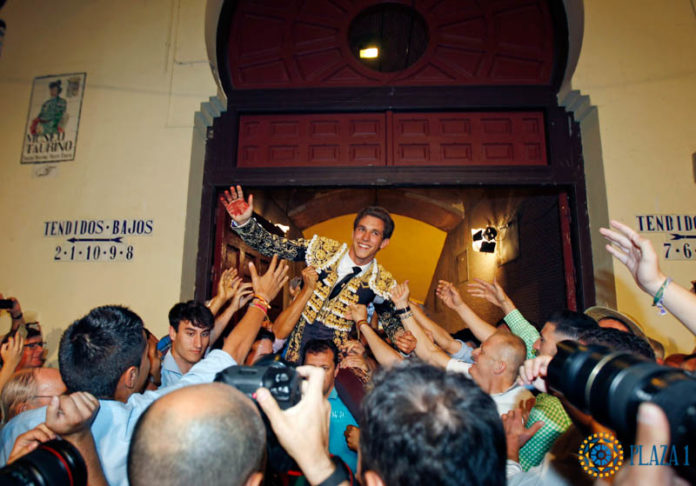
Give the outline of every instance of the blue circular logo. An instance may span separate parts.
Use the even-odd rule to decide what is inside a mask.
[[[596,433],[586,438],[581,445],[579,452],[579,461],[584,471],[591,476],[597,478],[601,478],[613,476],[623,464],[623,448],[619,441],[613,436],[607,433]]]

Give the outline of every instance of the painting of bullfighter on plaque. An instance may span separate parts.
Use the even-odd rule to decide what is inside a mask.
[[[86,77],[86,73],[70,73],[72,74],[55,75],[38,77],[34,79],[28,117],[25,129],[21,163],[26,164],[47,163],[74,160],[78,133],[80,115]]]

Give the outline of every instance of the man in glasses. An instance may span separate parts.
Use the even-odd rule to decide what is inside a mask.
[[[40,326],[38,322],[33,322],[25,325],[27,333],[24,344],[23,354],[20,362],[17,367],[17,371],[25,369],[37,368],[43,366],[45,359],[45,343],[43,339]]]

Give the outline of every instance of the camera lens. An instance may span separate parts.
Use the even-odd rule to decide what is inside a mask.
[[[616,432],[619,439],[625,443],[632,443],[635,437],[637,412],[639,404],[646,401],[654,402],[664,410],[670,424],[671,442],[678,446],[688,446],[688,441],[696,432],[696,381],[681,370],[659,365],[642,357],[626,352],[617,352],[603,346],[587,346],[571,341],[564,341],[558,344],[558,353],[549,364],[547,378],[549,388],[562,395],[573,405]]]
[[[0,484],[11,486],[19,485],[44,486],[87,486],[87,471],[83,458],[75,447],[67,441],[59,439],[54,439],[42,444],[35,450],[19,458],[11,464],[0,469]]]

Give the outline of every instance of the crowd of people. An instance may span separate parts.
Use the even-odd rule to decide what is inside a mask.
[[[596,479],[581,467],[577,451],[587,435],[612,430],[547,387],[546,374],[563,341],[599,345],[693,372],[696,362],[694,355],[664,357],[664,346],[646,334],[644,327],[619,311],[596,306],[581,312],[559,309],[539,328],[528,321],[498,282],[476,279],[467,287],[471,299],[484,299],[500,309],[503,320],[494,326],[475,313],[452,282],[439,281],[436,296],[461,318],[461,327],[468,329],[470,340],[459,340],[432,319],[424,306],[410,299],[408,281],[399,283],[374,258],[390,242],[395,226],[388,212],[380,207],[365,208],[355,217],[351,242],[344,244],[320,236],[292,241],[269,233],[253,219],[253,199],[236,186],[222,195],[234,229],[244,242],[272,260],[262,275],[249,263],[250,281],[244,281],[234,268],[224,270],[212,300],[175,303],[169,312],[169,333],[158,340],[132,310],[115,304],[96,308],[66,327],[58,351],[59,370],[44,367],[44,344],[39,323],[25,323],[19,301],[10,297],[12,326],[0,345],[0,380],[3,427],[0,433],[0,465],[11,464],[57,436],[71,443],[85,459],[89,485],[293,484],[330,485],[470,484],[475,485],[589,484]],[[652,244],[624,224],[612,221],[612,228],[600,231],[608,241],[607,250],[629,269],[639,287],[696,334],[696,295],[662,274]],[[287,404],[260,384],[251,397],[215,377],[231,366],[275,367],[280,362],[291,364],[301,378],[299,403]],[[669,443],[669,427],[663,410],[647,401],[638,408],[636,444]],[[676,484],[681,480],[670,467],[629,465],[620,469],[615,484]],[[289,288],[290,301],[274,319],[269,318],[270,304],[288,283],[288,260],[305,262],[305,268]]]

